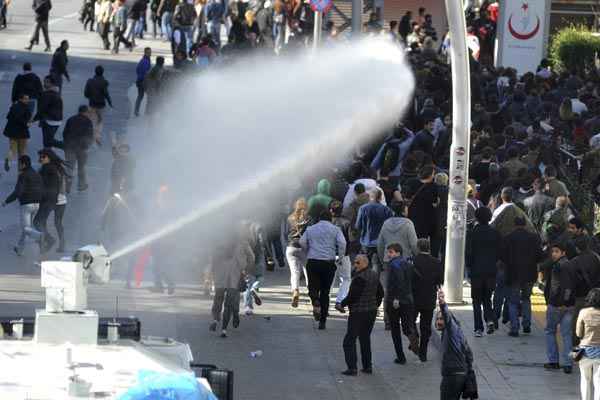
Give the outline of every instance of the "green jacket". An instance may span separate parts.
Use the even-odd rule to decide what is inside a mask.
[[[330,182],[326,179],[322,179],[318,182],[317,189],[317,193],[309,198],[308,203],[308,215],[313,218],[317,218],[321,210],[325,209],[329,209],[330,204],[333,199],[330,195],[330,190],[331,186]]]

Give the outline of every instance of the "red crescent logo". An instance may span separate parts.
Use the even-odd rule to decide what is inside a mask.
[[[539,16],[536,16],[537,19],[537,23],[535,27],[531,32],[522,34],[517,32],[513,27],[512,24],[512,19],[513,15],[511,13],[511,15],[508,22],[508,27],[511,34],[517,39],[522,40],[526,40],[530,39],[535,36],[538,32],[540,27],[540,20]]]

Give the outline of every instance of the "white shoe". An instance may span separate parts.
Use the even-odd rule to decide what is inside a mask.
[[[249,316],[252,315],[253,315],[253,310],[251,308],[247,307],[246,307],[244,311],[245,315]]]

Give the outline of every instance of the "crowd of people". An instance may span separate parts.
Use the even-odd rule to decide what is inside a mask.
[[[407,51],[407,59],[415,75],[416,88],[411,105],[396,125],[355,151],[348,170],[313,170],[287,204],[291,211],[285,219],[274,213],[255,220],[244,219],[211,256],[212,272],[207,286],[214,286],[211,329],[227,338],[229,322],[238,328],[241,300],[247,316],[254,314],[254,305],[261,305],[260,289],[268,269],[290,267],[290,307],[297,308],[301,301],[301,283],[305,281],[318,330],[327,330],[332,285],[339,287],[333,308],[342,315],[348,312],[348,328],[342,344],[347,365],[344,375],[358,375],[356,341],[360,342],[363,373],[372,373],[370,338],[381,303],[385,327],[391,333],[397,365],[407,363],[401,336],[407,336],[410,351],[426,363],[432,325],[443,332],[442,399],[458,399],[473,378],[473,355],[461,329],[449,311],[440,288],[443,283],[452,115],[450,69],[448,62],[449,37],[439,38],[424,7],[413,22],[411,11],[385,30],[374,13],[365,30],[388,35]],[[582,181],[597,188],[600,172],[600,77],[596,71],[554,71],[546,59],[536,70],[520,75],[510,67],[493,68],[490,61],[498,4],[488,1],[479,11],[468,14],[471,73],[472,124],[466,220],[465,283],[471,287],[475,338],[493,334],[505,323],[510,337],[532,333],[531,295],[535,287],[542,290],[547,304],[545,335],[547,358],[546,369],[572,373],[571,348],[578,343],[581,349],[582,397],[587,400],[595,387],[600,394],[596,373],[600,356],[596,315],[600,306],[600,246],[591,226],[579,215],[559,158],[561,144],[576,147],[582,158]],[[27,62],[15,80],[5,133],[11,143],[4,169],[18,156],[19,176],[15,190],[2,205],[19,200],[22,232],[14,251],[21,255],[27,236],[35,239],[44,253],[55,244],[45,222],[53,210],[61,252],[65,244],[61,221],[77,164],[79,191],[88,189],[85,171],[87,151],[93,142],[103,143],[103,108],[112,104],[102,66],[96,67],[83,92],[89,102],[65,122],[62,142],[55,138],[63,120],[61,90],[63,77],[68,80],[68,41],[63,41],[53,56],[49,73],[42,81]],[[312,30],[312,12],[305,1],[248,2],[135,0],[129,8],[120,0],[85,1],[80,16],[85,29],[97,30],[109,50],[108,31],[113,31],[113,52],[118,52],[120,42],[130,49],[151,23],[152,33],[172,42],[175,71],[194,65],[205,67],[233,50],[266,49],[277,54],[295,44],[307,44]],[[147,97],[146,114],[151,116],[160,109],[171,79],[186,79],[187,74],[173,74],[159,55],[153,65],[151,48],[147,48],[135,71],[138,94],[133,113],[138,117],[143,98]],[[111,192],[127,196],[134,166],[126,144],[115,145]],[[27,152],[30,125],[39,121],[43,134],[44,148],[38,152],[41,169],[35,172]],[[36,26],[29,48],[36,44],[41,29],[48,47],[47,18],[51,6],[49,0],[35,0]],[[155,291],[174,293],[175,285],[167,270],[156,268]],[[115,196],[105,211],[108,219],[121,220],[116,229],[132,216],[110,215],[122,201]],[[338,36],[335,26],[326,23],[328,46]],[[64,151],[65,163],[53,149]],[[219,42],[225,29],[228,44]],[[556,344],[559,330],[562,347]]]

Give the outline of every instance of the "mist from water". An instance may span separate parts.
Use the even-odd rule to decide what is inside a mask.
[[[145,212],[136,240],[112,253],[112,260],[117,259],[165,237],[178,238],[171,242],[173,251],[180,251],[179,238],[200,246],[230,230],[237,217],[277,213],[278,200],[301,176],[348,159],[355,146],[390,127],[400,118],[411,97],[415,82],[400,47],[378,38],[322,49],[315,55],[308,53],[285,58],[249,59],[235,66],[214,70],[189,79],[173,91],[158,118],[154,118],[148,129],[131,132],[131,136],[138,136],[132,150],[136,154],[138,175],[136,183]],[[161,185],[169,188],[159,196],[155,195]]]

